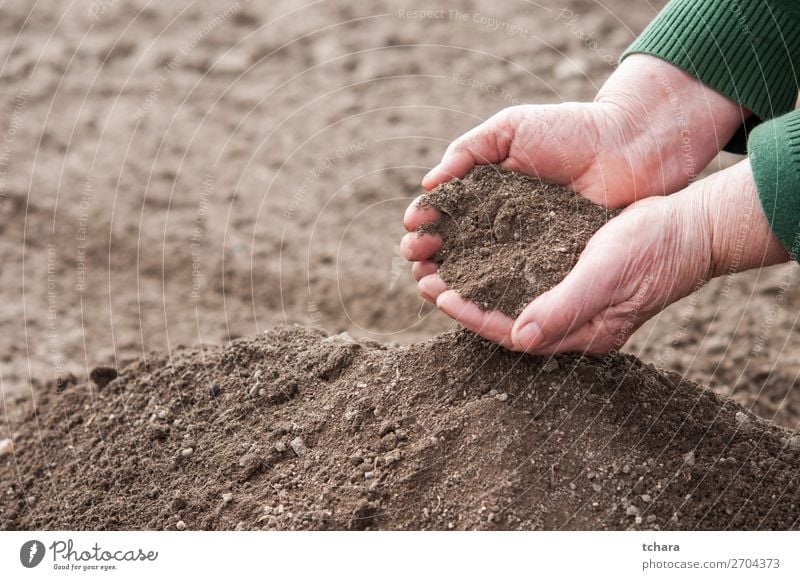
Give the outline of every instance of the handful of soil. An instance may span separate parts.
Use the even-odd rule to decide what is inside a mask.
[[[606,209],[559,185],[492,165],[476,166],[463,180],[455,179],[439,186],[423,197],[423,202],[443,212],[442,220],[422,226],[421,232],[440,234],[444,244],[432,258],[440,265],[439,274],[449,287],[486,310],[498,310],[512,317],[517,317],[532,300],[558,284],[574,266],[590,237],[619,211]]]

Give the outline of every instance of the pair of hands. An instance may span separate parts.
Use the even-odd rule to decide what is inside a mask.
[[[602,353],[619,348],[638,327],[661,310],[716,276],[788,260],[788,255],[773,234],[761,209],[748,160],[686,186],[714,157],[745,120],[749,112],[671,64],[646,55],[633,55],[623,62],[592,103],[516,106],[504,110],[450,144],[441,162],[424,177],[423,186],[427,191],[450,179],[463,177],[474,165],[490,163],[557,182],[608,208],[627,208],[593,235],[575,267],[559,285],[534,300],[515,320],[497,311],[484,311],[447,288],[431,258],[443,241],[436,236],[415,233],[422,224],[441,218],[439,212],[413,201],[403,219],[408,232],[400,244],[405,257],[414,262],[412,269],[421,295],[472,331],[510,349],[542,355],[568,351]]]

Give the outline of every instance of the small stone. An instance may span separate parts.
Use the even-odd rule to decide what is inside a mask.
[[[542,366],[542,371],[549,374],[561,368],[558,362],[555,358],[551,358]]]
[[[496,400],[503,402],[507,401],[509,397],[507,393],[499,393],[496,397],[495,396]]]
[[[627,507],[626,511],[626,515],[629,516],[639,516],[640,512],[638,508],[636,506],[632,505]]]
[[[375,472],[373,471],[368,471],[364,473],[364,478],[367,479],[373,479],[375,476]]]
[[[224,493],[222,496],[224,506],[230,504],[233,500],[233,494],[231,493]]]
[[[281,443],[280,441],[275,444],[274,448],[278,453],[282,453],[286,451],[287,449],[286,445],[282,442]]]
[[[744,423],[748,419],[747,415],[743,412],[742,411],[738,411],[735,416],[736,421],[741,424],[742,423]]]
[[[346,332],[342,332],[342,333],[324,338],[321,342],[324,343],[358,343],[355,339]]]
[[[289,445],[294,452],[298,457],[302,457],[307,452],[307,448],[302,438],[301,437],[297,437],[290,441]]]
[[[8,438],[0,440],[0,458],[10,454],[14,452],[14,445],[12,440]]]
[[[176,529],[180,531],[182,531],[186,529],[186,525],[184,521],[180,520],[176,523]]]
[[[186,459],[190,458],[193,454],[194,450],[190,447],[181,450],[180,454],[182,458]]]
[[[344,417],[347,421],[349,421],[353,419],[357,416],[357,412],[355,411],[349,411],[345,412]]]
[[[688,451],[683,457],[683,462],[685,466],[691,467],[695,465],[696,460],[695,455],[693,450]]]
[[[402,459],[402,455],[400,450],[395,450],[386,454],[384,457],[384,463],[388,466],[392,464],[401,460]]]
[[[643,502],[647,503],[651,502],[652,499],[650,495],[648,494],[644,494],[640,496]]]
[[[788,445],[791,449],[800,450],[800,436],[793,436],[788,439]]]

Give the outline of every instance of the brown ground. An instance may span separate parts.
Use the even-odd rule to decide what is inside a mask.
[[[512,317],[518,316],[533,299],[557,285],[573,267],[589,239],[612,216],[616,214],[561,186],[493,166],[488,165],[475,168],[463,180],[457,179],[441,185],[424,196],[423,202],[441,211],[441,218],[422,227],[421,232],[440,236],[444,242],[432,259],[439,264],[439,274],[449,287],[486,310],[499,310]]]
[[[5,528],[170,529],[690,529],[793,529],[800,525],[800,439],[693,384],[647,367],[633,357],[621,355],[589,359],[570,354],[550,359],[513,354],[459,329],[407,346],[391,347],[299,327],[285,327],[219,347],[184,350],[132,364],[105,387],[69,384],[59,394],[53,384],[38,397],[39,413],[23,417],[28,427],[38,420],[41,429],[21,427],[14,459],[0,464],[0,478],[13,482],[0,497]]]
[[[568,2],[459,2],[459,16],[419,18],[398,11],[431,7],[427,2],[321,2],[305,8],[287,0],[267,4],[202,2],[185,5],[141,2],[42,2],[3,5],[0,68],[0,248],[4,261],[1,277],[0,387],[7,416],[0,438],[16,436],[18,418],[30,419],[31,385],[87,375],[98,364],[119,367],[152,351],[166,353],[182,344],[223,343],[288,322],[388,342],[409,343],[434,336],[452,323],[419,300],[398,249],[402,210],[419,191],[418,181],[452,139],[509,103],[589,99],[612,69],[610,61],[646,25],[662,2],[572,0]],[[643,359],[704,384],[784,426],[796,428],[800,414],[797,314],[796,264],[717,280],[646,325],[628,344]],[[37,478],[35,471],[2,476],[5,491]],[[518,34],[486,25],[480,14],[519,26]],[[65,489],[51,480],[38,499],[49,502]],[[52,416],[52,391],[34,402],[43,414]],[[64,394],[73,398],[79,387],[71,383]],[[173,480],[155,485],[165,494]]]

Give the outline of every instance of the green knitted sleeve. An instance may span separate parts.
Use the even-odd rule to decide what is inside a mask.
[[[750,162],[762,206],[772,229],[776,236],[796,261],[800,255],[800,110],[796,110],[761,125],[752,132],[749,142]]]
[[[800,0],[672,0],[625,52],[622,58],[635,53],[643,53],[656,56],[674,64],[753,112],[754,116],[725,149],[742,153],[746,151],[746,133],[760,122],[777,117],[792,110],[796,104],[800,71]]]

